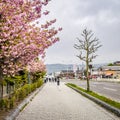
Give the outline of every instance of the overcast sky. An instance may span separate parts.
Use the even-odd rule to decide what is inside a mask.
[[[87,28],[92,30],[103,46],[97,51],[98,57],[92,62],[97,63],[108,63],[120,60],[120,0],[52,0],[45,9],[50,10],[50,14],[47,18],[48,20],[51,19],[55,18],[58,20],[55,24],[56,27],[60,27],[59,26],[63,28],[62,32],[58,35],[60,38],[60,42],[58,42],[48,49],[46,55],[45,62],[46,64],[57,63],[61,63],[70,64],[68,63],[77,64],[82,64],[82,60],[81,62],[76,56],[78,54],[77,50],[73,47],[76,42],[77,44],[77,37],[81,38],[81,33],[83,29],[87,27]]]

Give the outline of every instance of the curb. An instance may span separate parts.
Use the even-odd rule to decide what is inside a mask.
[[[7,116],[5,116],[7,117],[3,119],[5,120],[14,120],[25,106],[31,101],[33,101],[31,100],[35,97],[36,93],[37,95],[38,93],[44,86],[44,83],[41,87],[36,90],[28,97],[24,100],[22,102],[19,106],[18,104],[18,107],[14,110]]]
[[[81,94],[89,99],[93,101],[107,110],[113,113],[119,117],[120,117],[120,109],[118,109],[100,100],[92,96],[77,89],[71,86],[67,86],[69,87]]]

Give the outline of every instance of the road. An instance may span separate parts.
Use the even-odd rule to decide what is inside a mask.
[[[28,105],[22,111],[17,117],[16,120],[118,120],[120,119],[113,114],[107,111],[103,108],[96,104],[92,101],[83,96],[65,85],[64,86],[64,82],[61,82],[59,87],[55,82],[48,82],[43,88]]]
[[[90,88],[91,90],[107,97],[117,101],[120,102],[120,83],[110,82],[96,81],[90,81]],[[85,80],[84,81],[82,80],[62,80],[67,83],[68,82],[70,82],[80,86],[86,89],[86,84],[87,84]]]

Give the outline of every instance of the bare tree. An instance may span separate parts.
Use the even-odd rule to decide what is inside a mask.
[[[78,42],[79,42],[78,44],[74,44],[74,48],[75,48],[80,52],[78,56],[77,54],[77,56],[80,60],[85,61],[86,65],[86,69],[87,85],[87,91],[90,91],[89,80],[89,69],[90,61],[91,63],[93,59],[97,57],[98,56],[94,53],[103,45],[100,45],[99,39],[95,37],[94,38],[94,34],[91,30],[87,30],[87,28],[85,28],[82,32],[81,37],[82,35],[82,39],[77,38]]]

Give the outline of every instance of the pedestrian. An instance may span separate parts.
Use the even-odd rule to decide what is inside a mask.
[[[44,79],[44,83],[46,83],[46,79]]]
[[[54,82],[54,76],[52,79],[52,82]]]
[[[59,86],[60,85],[60,81],[58,76],[57,81],[57,85]]]
[[[49,78],[49,82],[51,82],[51,78]]]
[[[48,82],[48,76],[46,79],[46,82]]]
[[[57,81],[57,85],[59,86],[60,85],[60,81],[58,79]]]
[[[55,81],[56,83],[57,79],[55,76]]]

